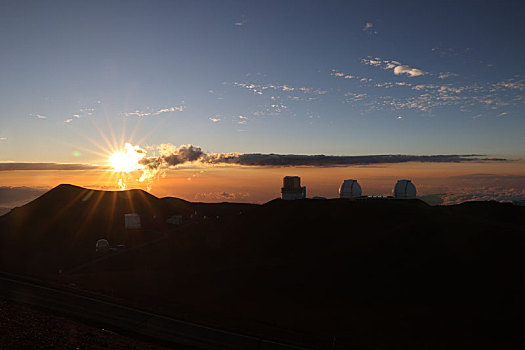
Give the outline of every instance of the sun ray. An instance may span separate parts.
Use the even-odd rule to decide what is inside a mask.
[[[116,144],[115,146],[111,144],[111,142],[106,135],[102,130],[96,121],[93,121],[92,123],[95,128],[97,129],[98,133],[102,139],[103,139],[106,144],[106,148],[104,148],[102,147],[103,150],[112,152],[117,149]],[[97,145],[96,143],[93,144]]]

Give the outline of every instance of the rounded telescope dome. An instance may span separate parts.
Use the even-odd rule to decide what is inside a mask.
[[[108,240],[104,239],[99,239],[96,243],[96,252],[105,252],[109,251],[110,246]]]
[[[362,193],[362,191],[361,187],[357,181],[357,180],[350,179],[348,180],[344,180],[339,190],[340,198],[353,198],[360,197]]]
[[[396,184],[393,192],[395,198],[406,199],[411,199],[416,198],[417,191],[415,185],[409,180],[403,179],[405,180],[399,180]]]

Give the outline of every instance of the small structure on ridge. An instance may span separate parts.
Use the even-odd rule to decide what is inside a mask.
[[[110,250],[110,246],[108,240],[104,239],[99,239],[96,243],[96,252],[100,253],[104,253],[109,251]]]
[[[140,216],[136,213],[127,213],[129,214],[124,214],[125,222],[125,229],[140,229],[141,227],[141,223]]]
[[[393,192],[394,197],[400,199],[412,199],[416,198],[417,191],[415,185],[409,180],[404,179],[398,181],[395,186]]]
[[[349,180],[344,180],[339,190],[340,198],[356,198],[361,196],[362,194],[362,189],[360,185],[357,180],[351,179],[347,179]]]
[[[281,198],[284,200],[291,200],[302,199],[306,198],[306,187],[301,187],[300,181],[300,177],[296,176],[285,176],[283,179],[283,186],[281,189]]]

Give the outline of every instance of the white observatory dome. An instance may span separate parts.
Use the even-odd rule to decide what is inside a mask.
[[[110,247],[108,240],[104,239],[99,239],[96,243],[96,252],[105,252],[109,251]]]
[[[399,180],[395,185],[393,193],[395,198],[406,199],[411,199],[416,198],[416,189],[415,185],[410,181],[412,180]]]
[[[339,190],[340,198],[353,198],[360,197],[362,193],[362,191],[361,187],[357,181],[358,180],[354,180],[350,179],[348,180],[344,180]]]

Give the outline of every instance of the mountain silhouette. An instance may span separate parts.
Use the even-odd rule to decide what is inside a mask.
[[[261,205],[226,203],[193,203],[175,198],[158,198],[140,190],[110,192],[91,190],[69,185],[60,185],[35,200],[0,217],[0,269],[38,276],[104,294],[109,293],[147,309],[256,335],[282,338],[305,345],[323,347],[335,336],[340,347],[397,348],[414,349],[425,348],[461,348],[475,344],[479,348],[510,348],[525,341],[516,328],[525,326],[525,274],[525,208],[506,203],[490,202],[471,202],[450,206],[429,206],[422,201],[375,198],[282,201],[277,199]],[[95,241],[105,237],[111,243],[137,247],[91,264],[85,264],[96,257]],[[144,230],[124,230],[125,213],[139,213]],[[183,216],[183,226],[176,230],[165,221],[172,215]],[[434,344],[425,343],[423,339],[435,339]],[[67,272],[57,275],[58,268]]]

